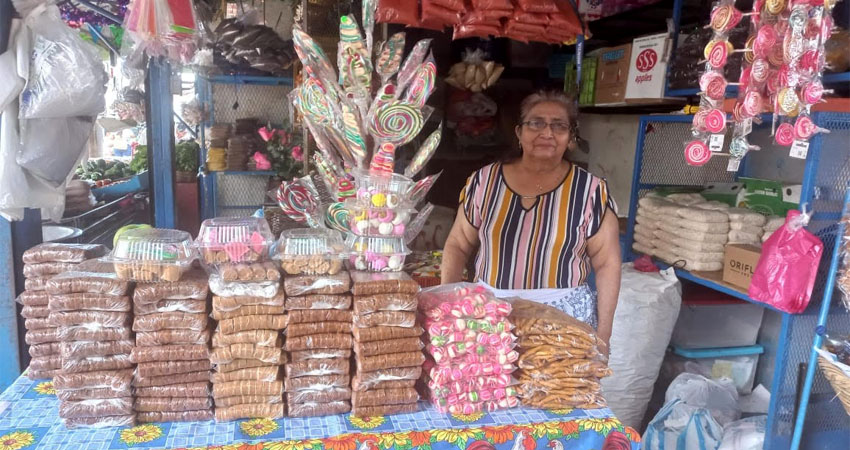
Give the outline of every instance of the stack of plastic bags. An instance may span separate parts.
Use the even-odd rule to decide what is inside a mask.
[[[351,410],[350,366],[351,346],[351,312],[350,277],[343,269],[343,242],[336,231],[301,229],[283,231],[274,254],[285,274],[286,306],[287,315],[286,348],[290,353],[290,361],[286,367],[285,388],[289,417],[305,417],[347,413]]]
[[[66,427],[87,426],[100,427],[133,425],[135,421],[132,392],[133,366],[130,354],[134,345],[131,335],[131,302],[129,297],[131,284],[118,278],[110,265],[93,259],[70,271],[54,277],[47,282],[47,290],[50,295],[50,324],[55,327],[60,349],[62,366],[60,372],[54,376],[54,386],[60,401],[58,414]]]
[[[728,236],[728,244],[747,244],[759,246],[763,242],[762,237],[764,234],[764,226],[767,222],[766,217],[759,213],[748,209],[738,208],[732,208],[726,211],[728,212],[730,229]]]
[[[210,392],[210,368],[209,353],[210,333],[208,329],[209,301],[206,274],[197,269],[186,274],[181,281],[162,283],[139,283],[133,293],[134,315],[133,327],[136,334],[136,346],[132,352],[133,362],[137,364],[137,369],[133,382],[136,397],[133,405],[140,423],[211,420],[213,416]]]
[[[518,363],[519,369],[516,374],[521,387],[521,399],[524,406],[546,409],[561,409],[574,408],[591,409],[605,406],[599,379],[612,373],[599,349],[601,343],[591,328],[557,309],[537,302],[525,300],[515,300],[510,318],[518,337],[517,346],[520,355]]]
[[[217,324],[212,338],[213,348],[209,356],[215,371],[212,378],[216,421],[228,421],[243,418],[281,418],[284,414],[282,391],[283,384],[279,378],[281,366],[286,362],[280,331],[285,328],[284,297],[280,290],[280,274],[270,260],[270,248],[274,240],[265,220],[253,218],[225,219],[209,219],[202,224],[196,243],[204,267],[210,274],[209,283],[213,296],[212,315]]]
[[[34,247],[24,252],[23,256],[25,281],[25,290],[17,300],[24,305],[21,311],[26,329],[25,340],[29,347],[29,353],[32,358],[26,375],[31,379],[42,379],[51,378],[61,369],[60,345],[56,336],[56,328],[49,322],[49,298],[46,289],[49,278],[64,271],[73,270],[77,265],[85,260],[102,256],[106,253],[106,248],[100,245],[66,244],[45,243]]]
[[[429,342],[426,349],[431,358],[425,366],[431,399],[438,411],[456,414],[467,414],[516,407],[519,403],[512,376],[519,355],[514,349],[515,337],[511,332],[513,327],[508,317],[511,312],[511,304],[495,298],[492,293],[479,285],[460,283],[425,290],[420,297],[420,310],[425,318],[425,327]]]
[[[382,273],[352,272],[354,300],[354,351],[357,371],[352,386],[354,391],[352,401],[354,416],[371,417],[413,412],[417,411],[418,393],[414,386],[421,375],[424,356],[422,352],[423,344],[420,337],[424,331],[417,321],[417,294],[420,286],[404,272]]]

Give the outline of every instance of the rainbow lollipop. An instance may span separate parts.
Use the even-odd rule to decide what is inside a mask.
[[[416,205],[422,201],[440,176],[442,172],[438,172],[437,174],[430,175],[420,180],[413,185],[408,192],[407,195],[412,205]]]
[[[374,29],[375,23],[375,14],[377,7],[377,0],[363,0],[362,5],[362,13],[363,25],[366,36],[366,44],[367,50],[370,55],[372,54]]]
[[[379,142],[388,142],[398,145],[402,145],[411,141],[422,129],[424,122],[421,110],[417,107],[408,103],[400,101],[395,101],[383,105],[377,108],[374,116],[369,125],[370,134]]]
[[[417,42],[398,72],[397,81],[397,85],[400,92],[404,92],[404,89],[413,78],[425,58],[432,39],[424,39]]]
[[[427,138],[419,149],[414,155],[409,166],[405,169],[404,176],[411,178],[421,171],[434,154],[441,140],[442,130],[442,121],[437,129]]]
[[[336,73],[326,55],[320,46],[307,34],[302,31],[297,24],[293,29],[293,42],[294,48],[299,58],[307,71],[321,79],[324,87],[330,89],[334,89],[337,78]]]
[[[344,130],[344,137],[351,151],[354,155],[359,167],[364,163],[367,157],[367,151],[356,108],[352,106],[345,101],[341,102]]]
[[[345,207],[344,203],[338,202],[331,204],[328,208],[325,218],[325,222],[333,229],[344,232],[350,232],[349,225],[350,214],[349,210]]]
[[[376,70],[384,84],[394,75],[398,72],[400,66],[405,44],[405,32],[400,32],[395,34],[387,41],[381,44],[378,58],[376,62]]]
[[[304,177],[290,181],[283,181],[277,191],[277,200],[279,205],[285,214],[293,220],[297,222],[305,222],[311,227],[316,228],[320,226],[319,220],[320,212],[318,201],[319,196],[312,182],[308,177]]]
[[[434,61],[433,56],[429,55],[428,59],[419,67],[406,91],[404,99],[405,101],[421,108],[424,106],[435,87],[436,71],[436,65]]]

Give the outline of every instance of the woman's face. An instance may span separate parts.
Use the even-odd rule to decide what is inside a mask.
[[[561,160],[567,149],[571,135],[569,118],[566,110],[561,104],[554,102],[543,102],[534,106],[529,112],[522,123],[516,127],[516,132],[523,150],[523,156],[537,159],[556,160]]]

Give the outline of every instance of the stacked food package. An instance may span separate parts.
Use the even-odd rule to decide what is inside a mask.
[[[206,274],[198,270],[191,270],[180,281],[165,283],[139,283],[133,293],[133,328],[136,333],[136,346],[132,352],[133,361],[138,366],[134,377],[135,397],[134,408],[139,422],[163,422],[208,420],[212,419],[212,402],[210,396],[210,370],[209,353],[210,333],[208,327],[209,304]]]
[[[223,123],[212,125],[208,133],[209,138],[206,165],[210,171],[222,171],[227,169],[227,156],[228,142],[232,132],[232,128],[230,124]]]
[[[777,230],[785,224],[785,218],[780,216],[770,216],[766,218],[766,221],[763,227],[764,232],[761,238],[761,242],[763,243]]]
[[[423,359],[421,335],[424,329],[418,324],[416,312],[418,304],[417,295],[420,286],[404,272],[385,273],[351,272],[354,309],[354,345],[356,372],[352,385],[354,391],[352,397],[353,414],[362,417],[369,417],[393,414],[415,412],[419,398],[415,385],[421,375]]]
[[[227,421],[242,418],[281,418],[284,414],[280,369],[285,360],[280,332],[285,328],[284,297],[280,291],[280,274],[269,259],[269,252],[273,239],[265,219],[246,218],[236,219],[219,218],[205,221],[202,225],[196,244],[201,253],[201,261],[210,274],[209,283],[213,295],[212,316],[218,323],[212,338],[213,348],[209,358],[216,369],[212,379],[216,421]]]
[[[106,248],[100,245],[57,244],[45,243],[34,247],[24,252],[23,256],[25,281],[25,290],[18,299],[23,305],[21,312],[26,329],[25,340],[28,345],[31,360],[27,375],[30,379],[39,379],[52,378],[59,370],[61,365],[60,354],[60,345],[56,336],[56,330],[49,320],[49,298],[45,290],[48,278],[68,270],[73,270],[77,265],[85,260],[102,256],[106,253]]]
[[[727,211],[728,213],[730,229],[728,236],[728,244],[740,244],[761,245],[764,233],[764,227],[767,221],[765,216],[757,212],[747,209],[741,208],[732,208]]]
[[[328,230],[301,230],[284,231],[277,245],[276,256],[285,274],[286,309],[288,322],[286,330],[286,348],[291,359],[287,365],[284,386],[286,392],[288,415],[292,417],[306,417],[347,413],[351,410],[350,361],[352,342],[350,280],[348,272],[343,270],[344,246],[337,232]]]
[[[111,265],[97,260],[90,260],[70,271],[51,278],[46,284],[49,295],[50,325],[56,328],[56,337],[60,343],[61,369],[54,377],[54,384],[59,400],[59,415],[66,427],[89,426],[93,427],[131,425],[135,422],[132,393],[133,364],[130,355],[134,344],[131,338],[131,319],[130,282],[118,278]]]
[[[520,354],[516,376],[520,384],[522,405],[544,409],[597,408],[605,406],[599,378],[610,375],[611,371],[607,366],[607,360],[599,350],[601,343],[591,328],[557,309],[540,303],[526,300],[513,300],[513,309],[510,318],[518,338],[517,345]]]
[[[516,407],[519,401],[512,377],[519,354],[514,350],[515,336],[511,333],[512,325],[508,318],[511,311],[511,304],[495,298],[490,291],[478,285],[462,283],[427,289],[420,297],[420,310],[425,317],[425,326],[429,340],[427,350],[432,359],[426,363],[427,381],[432,401],[440,412],[466,414]]]

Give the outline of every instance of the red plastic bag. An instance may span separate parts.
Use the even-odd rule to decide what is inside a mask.
[[[427,4],[433,4],[457,11],[461,11],[462,12],[466,10],[465,5],[463,0],[423,0],[423,7]]]
[[[808,222],[809,216],[802,214],[797,210],[788,211],[785,224],[770,236],[763,245],[762,254],[754,272],[748,293],[750,297],[789,313],[799,313],[805,310],[810,300],[824,246],[820,239],[803,228]]]
[[[486,38],[490,36],[494,36],[497,37],[501,35],[501,31],[500,27],[496,26],[480,24],[472,24],[470,25],[462,24],[454,27],[453,40],[455,40],[472,37],[479,37]]]
[[[513,10],[513,6],[510,0],[472,0],[473,9],[478,10]]]
[[[542,13],[554,13],[558,12],[558,8],[555,3],[551,0],[517,0],[517,5],[523,10],[527,12]]]
[[[448,25],[454,25],[459,23],[461,15],[458,11],[441,6],[430,0],[423,0],[422,7],[421,19],[423,22],[434,23],[439,23],[441,22]]]
[[[512,14],[513,10],[476,10],[470,12],[463,16],[462,23],[467,24],[475,24],[497,22],[502,18],[508,17]]]
[[[379,23],[393,23],[416,26],[419,21],[419,6],[417,0],[379,0],[376,15],[376,21]]]

